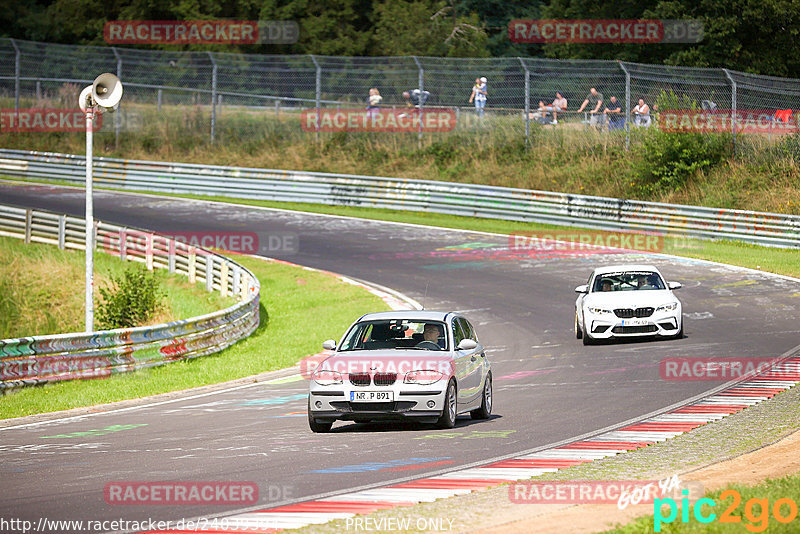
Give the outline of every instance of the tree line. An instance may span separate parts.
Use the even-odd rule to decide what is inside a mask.
[[[617,59],[626,61],[699,67],[722,67],[760,74],[800,78],[800,2],[793,0],[539,0],[516,2],[504,0],[123,0],[111,3],[98,0],[0,0],[0,36],[68,44],[103,45],[103,25],[110,20],[196,20],[201,19],[268,20],[290,20],[298,23],[301,35],[297,43],[286,45],[140,45],[144,48],[232,51],[269,54],[307,54],[359,56],[402,56],[489,57],[514,56],[571,59]],[[508,38],[508,22],[515,19],[695,19],[704,22],[704,40],[694,44],[518,44]]]

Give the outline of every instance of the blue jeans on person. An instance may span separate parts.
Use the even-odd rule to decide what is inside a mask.
[[[485,99],[478,99],[476,98],[474,102],[475,102],[475,104],[476,114],[481,117],[482,117],[484,113],[484,109],[486,101]]]
[[[608,125],[609,131],[620,129],[624,129],[625,123],[625,117],[620,116],[618,117],[609,117],[609,123]]]

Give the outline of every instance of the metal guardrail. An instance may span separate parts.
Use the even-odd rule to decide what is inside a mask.
[[[161,268],[186,275],[191,282],[204,282],[208,290],[238,296],[239,302],[228,308],[201,316],[159,325],[83,333],[73,333],[0,340],[0,393],[12,388],[65,380],[103,377],[218,352],[251,334],[259,324],[260,283],[249,270],[225,257],[174,239],[148,232],[95,221],[95,231],[107,252],[118,255],[124,260],[144,263],[148,269]],[[63,249],[84,249],[84,219],[50,212],[0,205],[0,235],[23,239],[27,241],[56,245]],[[147,246],[140,246],[143,238]]]
[[[800,248],[800,216],[691,206],[470,184],[461,184],[435,181],[204,165],[194,164],[94,158],[94,176],[96,185],[119,189],[224,196],[265,200],[316,203],[434,212],[464,216],[544,223],[607,230],[643,231],[710,239],[728,239],[784,248]],[[81,185],[85,179],[84,156],[0,149],[0,174],[36,179],[60,180]]]

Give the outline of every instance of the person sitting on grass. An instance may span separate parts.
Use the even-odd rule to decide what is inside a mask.
[[[538,110],[541,112],[542,122],[543,124],[547,124],[547,112],[551,112],[553,116],[551,124],[558,124],[557,117],[558,112],[566,110],[567,106],[567,101],[558,90],[556,91],[554,100],[551,105],[545,105],[543,101],[540,101]]]

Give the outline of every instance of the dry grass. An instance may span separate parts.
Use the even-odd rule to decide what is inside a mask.
[[[140,129],[130,132],[122,131],[119,148],[114,146],[113,128],[96,134],[95,154],[130,159],[177,161],[226,165],[440,180],[648,200],[797,214],[800,200],[798,163],[800,140],[777,136],[741,136],[738,157],[692,177],[682,189],[665,192],[646,192],[636,186],[638,157],[634,149],[626,153],[624,132],[600,132],[569,121],[554,127],[531,123],[530,148],[524,146],[524,122],[516,115],[488,115],[483,123],[462,122],[450,133],[426,134],[420,142],[415,133],[325,133],[303,132],[297,112],[254,111],[224,106],[217,111],[217,144],[209,145],[210,110],[206,107],[172,106],[157,114],[153,106],[129,102],[125,112],[139,114]],[[39,133],[4,135],[0,142],[5,147],[84,153],[84,137],[78,133]],[[642,132],[634,130],[631,134],[634,148]],[[109,115],[107,125],[114,124]]]
[[[84,254],[80,251],[62,251],[52,245],[32,243],[27,245],[19,239],[0,237],[0,339],[68,332],[79,332],[84,330]],[[209,294],[198,286],[177,275],[169,275],[160,270],[155,273],[161,280],[166,294],[165,307],[141,326],[157,324],[199,315],[224,308],[234,301],[230,298],[221,298],[217,293]],[[118,258],[98,251],[95,255],[95,306],[100,300],[99,287],[108,287],[112,276],[118,277],[133,264],[121,262]]]

